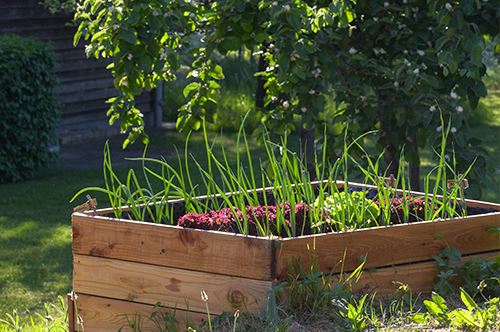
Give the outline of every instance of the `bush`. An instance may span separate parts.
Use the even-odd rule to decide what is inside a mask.
[[[48,46],[40,42],[34,40],[12,35],[0,36],[0,101],[0,143],[0,183],[18,181],[31,177],[34,171],[48,164],[54,155],[49,150],[49,145],[55,143],[57,138],[55,131],[58,118],[58,107],[53,90],[55,85],[54,60],[52,52]]]

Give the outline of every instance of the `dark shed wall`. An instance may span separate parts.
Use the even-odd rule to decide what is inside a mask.
[[[109,128],[108,121],[105,113],[108,107],[105,101],[116,93],[110,73],[105,68],[107,63],[102,60],[87,59],[84,52],[84,45],[82,41],[78,47],[73,47],[73,36],[76,29],[69,25],[72,17],[66,14],[50,14],[44,7],[39,4],[39,0],[0,0],[0,33],[12,33],[51,42],[56,58],[56,72],[59,82],[56,92],[62,107],[62,116],[59,131],[62,136],[76,132]],[[153,108],[153,93],[146,93],[138,99],[138,107],[143,111],[147,123],[151,125],[154,121]]]

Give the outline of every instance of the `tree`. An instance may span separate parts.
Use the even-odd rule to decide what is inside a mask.
[[[355,124],[351,128],[363,132],[376,126],[382,131],[377,143],[386,150],[386,160],[390,163],[389,172],[396,174],[399,157],[398,153],[404,145],[405,157],[409,162],[413,188],[418,189],[419,173],[419,147],[438,144],[442,129],[440,122],[440,112],[452,122],[450,151],[454,146],[459,165],[466,167],[473,161],[477,153],[478,141],[467,133],[468,118],[473,117],[479,98],[486,96],[486,89],[482,81],[487,69],[482,61],[482,53],[485,47],[483,35],[498,35],[498,18],[493,4],[470,1],[453,2],[431,1],[409,1],[389,2],[358,1],[353,10],[357,17],[351,22],[352,32],[345,32],[341,43],[346,45],[340,55],[342,60],[338,68],[339,78],[335,87],[338,98],[348,104],[347,113]],[[480,174],[484,165],[484,159],[477,159],[475,170]]]
[[[466,130],[469,111],[476,107],[479,98],[487,94],[481,79],[486,74],[481,55],[484,45],[483,34],[498,35],[498,13],[493,3],[474,1],[403,0],[398,2],[360,0],[356,1],[254,0],[176,0],[172,1],[148,0],[84,0],[77,8],[75,18],[79,25],[75,38],[75,44],[82,37],[89,43],[86,48],[88,56],[107,57],[113,61],[110,66],[119,95],[109,100],[111,106],[108,112],[111,123],[120,119],[122,132],[130,132],[123,146],[138,138],[147,140],[140,111],[134,105],[134,99],[145,89],[153,89],[160,80],[174,80],[181,51],[189,50],[194,58],[188,77],[192,80],[183,91],[189,101],[179,109],[178,128],[200,128],[202,118],[210,120],[216,109],[216,97],[220,88],[218,81],[224,78],[223,70],[214,60],[214,52],[225,54],[243,47],[260,50],[266,67],[259,75],[265,80],[265,122],[285,132],[294,129],[293,117],[301,116],[304,157],[312,161],[315,125],[322,121],[320,115],[324,108],[326,96],[335,92],[337,102],[346,105],[345,112],[333,120],[348,123],[350,131],[355,134],[374,128],[380,129],[379,146],[386,149],[387,161],[394,170],[399,159],[398,152],[404,145],[407,158],[412,163],[414,189],[418,184],[419,146],[434,144],[439,133],[438,109],[448,118],[452,114],[452,136],[461,164],[470,163],[475,155],[470,149],[475,142],[468,136]]]

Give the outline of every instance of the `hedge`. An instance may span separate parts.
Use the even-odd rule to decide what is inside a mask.
[[[20,181],[32,177],[36,170],[46,166],[54,159],[54,153],[49,151],[49,146],[57,143],[56,127],[59,116],[59,108],[53,91],[56,81],[54,70],[54,56],[49,46],[41,42],[13,35],[2,35],[0,39],[0,158],[0,183]]]

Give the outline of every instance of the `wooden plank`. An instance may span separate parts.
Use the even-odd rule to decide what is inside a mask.
[[[64,94],[72,94],[88,90],[100,88],[106,88],[110,87],[114,88],[113,77],[108,77],[108,78],[88,80],[77,81],[70,83],[61,84],[55,87],[54,92],[59,95],[64,96]]]
[[[190,229],[174,226],[114,219],[100,216],[90,216],[76,212],[72,217],[73,229],[73,252],[79,254],[119,259],[158,265],[237,276],[262,280],[273,280],[272,270],[273,248],[273,241],[268,239],[219,232]]]
[[[203,289],[207,294],[211,312],[218,314],[225,312],[231,312],[237,309],[258,312],[265,306],[268,292],[272,286],[272,282],[180,269],[112,259],[80,255],[75,254],[73,263],[73,289],[77,294],[81,293],[153,305],[159,303],[163,306],[178,308],[186,310],[202,312],[206,309],[206,304],[202,299],[200,294]]]
[[[366,257],[365,268],[378,267],[428,260],[446,246],[456,247],[464,254],[469,254],[500,249],[500,235],[487,231],[492,228],[500,226],[500,212],[444,221],[438,221],[422,222],[364,229],[338,233],[321,234],[280,240],[281,245],[277,252],[277,277],[282,278],[286,277],[288,261],[299,258],[302,265],[306,268],[311,267],[313,255],[323,272],[353,271],[360,263],[363,257]]]
[[[74,103],[70,102],[63,105],[63,118],[72,117],[82,113],[87,115],[87,117],[83,119],[83,121],[87,120],[91,117],[95,118],[89,113],[97,113],[98,117],[102,117],[102,119],[106,119],[106,112],[109,108],[110,104],[106,104],[106,99],[98,99],[96,100],[91,100],[80,102],[76,102]],[[144,114],[150,112],[151,101],[150,94],[146,94],[139,97],[136,101],[136,105]],[[73,118],[70,122],[75,122]]]
[[[110,72],[103,66],[101,67],[97,67],[92,69],[84,70],[80,70],[69,72],[63,72],[57,73],[58,79],[59,77],[60,84],[64,84],[73,82],[77,81],[95,79],[112,77]]]
[[[117,331],[121,328],[123,329],[119,331],[134,331],[129,325],[134,321],[141,321],[140,328],[141,332],[152,331],[159,331],[160,329],[158,325],[152,317],[154,311],[159,322],[164,317],[169,317],[174,311],[173,309],[166,308],[118,300],[99,297],[82,294],[79,294],[77,301],[78,314],[82,322],[79,331],[105,332],[112,331]],[[191,312],[179,309],[175,309],[175,319],[178,321],[178,331],[185,331],[188,326],[195,327],[207,319],[207,315],[204,313]]]
[[[68,293],[70,294],[67,294],[68,316],[68,332],[75,332],[75,304],[73,300],[73,293]]]
[[[67,61],[62,63],[60,62],[56,64],[56,68],[57,73],[63,73],[75,71],[91,69],[100,68],[105,68],[109,64],[109,60],[104,59],[86,58],[84,54],[80,59],[72,60]]]
[[[372,271],[364,271],[359,281],[355,286],[355,291],[364,293],[371,292],[375,292],[379,295],[394,295],[399,286],[398,282],[409,285],[414,294],[419,292],[430,293],[433,289],[435,280],[437,276],[437,267],[434,261],[419,263],[385,268]],[[500,251],[486,253],[466,256],[462,257],[462,262],[477,258],[492,260],[497,259],[500,255]]]

